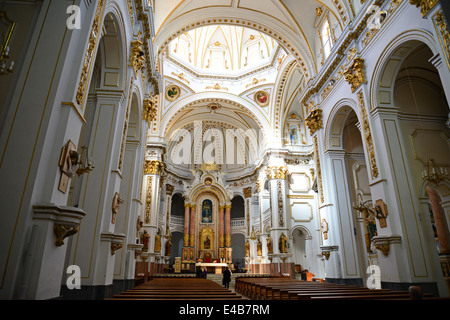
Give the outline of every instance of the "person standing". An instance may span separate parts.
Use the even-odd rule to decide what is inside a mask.
[[[231,272],[227,266],[223,272],[223,278],[222,282],[225,288],[229,288],[229,284],[231,281]]]

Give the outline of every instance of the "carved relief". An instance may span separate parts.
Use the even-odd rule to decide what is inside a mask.
[[[106,1],[107,0],[99,0],[98,3],[92,27],[90,33],[87,50],[85,54],[79,84],[76,95],[76,101],[79,106],[83,104],[86,91],[87,87],[89,71],[94,61],[95,57],[95,49],[98,41],[100,37],[101,26],[102,27],[101,23],[103,15],[103,11]]]
[[[320,109],[313,109],[309,114],[305,121],[306,126],[309,128],[311,136],[314,133],[323,126],[322,115],[322,110]]]
[[[378,178],[379,173],[376,161],[374,148],[372,136],[370,126],[368,121],[368,117],[365,106],[364,97],[363,91],[358,91],[358,99],[360,110],[361,116],[362,128],[367,149],[368,156],[371,168],[371,172],[372,178]]]
[[[279,221],[279,225],[280,227],[284,227],[284,215],[283,210],[284,212],[283,201],[282,182],[280,181],[279,180],[277,184],[278,194],[278,207]]]
[[[156,95],[149,99],[145,99],[143,102],[143,119],[146,120],[149,124],[157,118],[157,104],[158,96]]]
[[[353,62],[350,66],[344,73],[344,77],[347,82],[351,85],[352,92],[355,92],[358,87],[365,82],[366,82],[366,77],[364,69],[364,59],[357,57],[356,57]]]
[[[143,42],[140,40],[135,40],[131,42],[130,65],[133,67],[135,74],[136,78],[138,74],[144,67],[144,64],[145,60],[144,53],[142,48]]]
[[[423,17],[427,15],[430,10],[440,1],[438,0],[411,0],[409,1],[411,5],[415,5],[416,7],[420,7],[421,11],[421,14]]]

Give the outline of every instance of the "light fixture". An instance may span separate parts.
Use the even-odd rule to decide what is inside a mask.
[[[2,43],[0,43],[0,75],[5,75],[13,72],[14,61],[12,60],[9,61],[10,57],[9,53],[10,49],[9,45],[16,23],[8,18],[5,12],[0,12],[0,23],[4,31],[3,35],[4,35]]]
[[[447,178],[447,170],[441,167],[438,167],[434,159],[429,159],[422,174],[422,178],[427,181],[436,185],[443,181]]]

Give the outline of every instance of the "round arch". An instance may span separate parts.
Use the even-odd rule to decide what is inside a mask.
[[[358,118],[358,122],[360,120],[356,102],[351,99],[346,98],[339,100],[331,110],[326,120],[325,129],[325,150],[334,149],[343,149],[343,138],[342,136],[345,123],[348,118],[353,111]]]
[[[411,30],[403,33],[394,38],[385,48],[375,65],[375,66],[370,83],[370,103],[373,109],[379,106],[394,108],[394,87],[396,77],[403,63],[403,62],[411,51],[420,44],[424,44],[432,51],[433,55],[439,54],[433,35],[426,31],[422,30]]]

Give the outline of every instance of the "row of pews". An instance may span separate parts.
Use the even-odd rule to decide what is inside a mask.
[[[243,300],[242,296],[226,288],[211,280],[192,277],[157,277],[134,288],[113,296],[114,297],[105,300]]]
[[[362,287],[342,284],[325,283],[297,280],[284,277],[272,277],[262,278],[258,277],[252,278],[247,277],[243,278],[237,277],[235,281],[235,291],[251,299],[258,300],[372,300],[376,299],[391,300],[407,300],[411,299],[409,291],[395,291],[388,289],[378,289],[374,290]],[[423,294],[423,299],[434,299],[433,294]]]

